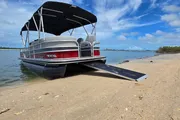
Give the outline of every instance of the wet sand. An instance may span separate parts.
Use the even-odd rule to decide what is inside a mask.
[[[0,89],[0,120],[73,120],[117,120],[121,119],[130,120],[179,120],[180,118],[180,54],[172,54],[170,55],[161,55],[150,58],[140,59],[117,65],[119,67],[126,68],[145,73],[148,75],[148,78],[142,81],[138,82],[121,79],[102,71],[89,72],[79,75],[53,80],[54,81],[39,82],[35,84],[26,85],[12,88]]]

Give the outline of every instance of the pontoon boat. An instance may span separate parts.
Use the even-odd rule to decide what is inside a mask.
[[[97,20],[96,16],[89,12],[77,6],[69,4],[58,2],[45,2],[33,15],[25,24],[22,28],[20,34],[21,35],[23,44],[25,48],[20,53],[20,58],[24,66],[37,73],[39,73],[49,78],[64,77],[67,67],[76,64],[76,65],[80,64],[89,67],[97,69],[103,69],[109,72],[118,76],[133,80],[142,79],[147,75],[136,72],[124,69],[106,65],[106,58],[100,55],[100,49],[98,46],[99,42],[96,41],[96,24]],[[79,28],[77,27],[82,27],[86,33],[86,38],[84,39],[80,37],[78,39],[72,36],[74,29]],[[38,39],[30,42],[30,31],[37,31],[38,35]],[[92,28],[91,34],[86,30],[85,25],[90,25]],[[70,36],[63,36],[60,34],[69,31]],[[50,37],[46,37],[47,32],[56,36]],[[24,32],[26,33],[26,40],[23,36]],[[43,36],[40,34],[43,33]]]

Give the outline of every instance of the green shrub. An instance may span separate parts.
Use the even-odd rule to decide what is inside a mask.
[[[161,47],[155,52],[160,53],[180,53],[180,46],[164,46],[162,47]]]

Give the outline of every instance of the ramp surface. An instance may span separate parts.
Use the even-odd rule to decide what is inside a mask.
[[[139,81],[144,79],[147,78],[147,75],[142,73],[126,69],[113,66],[105,64],[106,63],[96,62],[89,62],[87,63],[80,63],[83,65],[88,67],[93,68],[97,70],[102,70],[114,75],[119,77],[126,78],[126,79]]]

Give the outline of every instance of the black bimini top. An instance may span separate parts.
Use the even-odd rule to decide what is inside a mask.
[[[33,15],[29,21],[22,27],[20,34],[22,34],[22,31],[27,31],[28,29],[31,31],[37,31],[37,26],[39,29],[40,18],[39,13],[42,9],[42,15],[44,28],[44,32],[50,33],[55,35],[59,35],[64,32],[71,29],[79,27],[85,25],[97,22],[97,20],[96,16],[89,12],[81,8],[80,7],[65,3],[57,2],[45,2]],[[34,21],[35,20],[36,22],[36,26],[34,22]],[[33,21],[33,16],[34,18],[34,20]],[[42,31],[42,27],[41,30],[39,31]],[[28,26],[30,27],[27,27]]]

